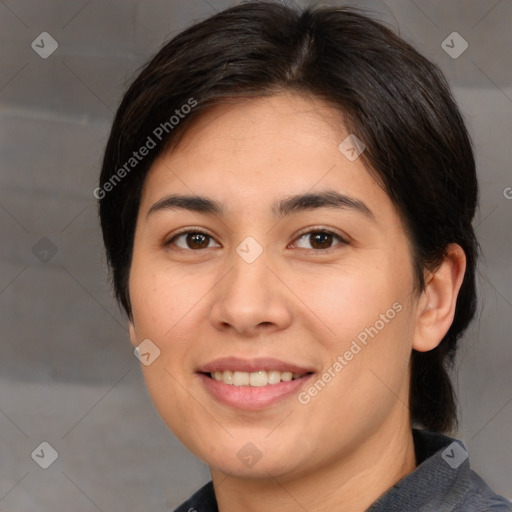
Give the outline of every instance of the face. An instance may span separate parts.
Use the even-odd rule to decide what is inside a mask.
[[[135,347],[148,338],[152,344],[142,372],[156,409],[177,437],[212,468],[239,476],[298,475],[349,456],[370,437],[408,423],[409,362],[417,310],[413,287],[414,277],[407,237],[394,204],[351,151],[345,153],[338,148],[347,135],[338,113],[319,100],[284,93],[272,97],[246,100],[236,105],[217,107],[199,118],[187,132],[177,148],[156,160],[145,181],[137,222],[129,286],[133,315],[129,333]],[[200,196],[209,199],[195,205],[174,196]],[[316,195],[308,200],[299,196]]]

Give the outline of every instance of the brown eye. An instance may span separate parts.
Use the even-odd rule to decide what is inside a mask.
[[[196,231],[189,231],[180,233],[171,238],[165,245],[168,246],[173,244],[182,249],[186,250],[190,249],[195,250],[208,248],[210,241],[214,239],[207,234],[202,232]]]
[[[317,233],[309,234],[310,238],[310,242],[314,248],[319,249],[324,249],[329,248],[333,240],[333,235],[329,233],[321,232]]]
[[[321,251],[322,250],[328,250],[336,246],[347,242],[338,235],[329,231],[321,230],[323,231],[318,231],[312,231],[305,233],[298,238],[298,241],[304,240],[308,242],[313,250]],[[341,243],[336,244],[332,245],[335,239],[338,239]],[[311,248],[308,247],[300,247],[307,250]]]
[[[189,247],[194,249],[199,248],[205,248],[209,245],[208,241],[210,236],[204,234],[198,233],[189,233],[186,237],[186,242]]]

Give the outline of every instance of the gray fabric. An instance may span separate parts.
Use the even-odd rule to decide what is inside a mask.
[[[384,493],[366,512],[512,512],[512,503],[493,492],[480,476],[470,469],[469,459],[463,443],[442,434],[417,429],[413,429],[413,434],[417,464],[417,468]],[[197,512],[218,512],[213,486],[210,481],[198,491],[188,500],[178,507],[174,512],[189,512],[192,508]]]
[[[366,512],[482,512],[486,511],[507,512],[512,511],[512,504],[504,498],[494,493],[480,477],[470,467],[469,459],[463,443],[442,434],[413,429],[413,434],[418,467],[379,498]]]

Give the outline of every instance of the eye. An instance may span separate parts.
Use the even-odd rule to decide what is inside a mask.
[[[331,231],[323,229],[316,228],[302,234],[296,240],[300,242],[305,242],[310,244],[312,248],[304,247],[299,247],[306,250],[315,252],[324,251],[328,251],[336,247],[336,245],[347,244],[347,242],[339,235]],[[197,250],[211,248],[210,243],[215,239],[203,231],[190,229],[176,234],[164,243],[165,247],[172,245],[176,245],[179,249],[188,250]],[[340,243],[332,245],[336,238]]]
[[[318,229],[314,229],[302,234],[297,240],[299,241],[305,241],[311,245],[312,249],[305,247],[300,247],[307,250],[312,250],[316,252],[323,251],[328,251],[329,249],[333,249],[336,245],[347,244],[346,240],[345,240],[339,235],[335,233],[328,230]],[[332,247],[332,244],[334,239],[337,239],[341,242]]]
[[[178,248],[186,250],[191,249],[195,250],[198,249],[204,249],[209,248],[209,242],[214,239],[209,235],[201,231],[197,230],[187,230],[189,231],[184,231],[175,235],[170,239],[165,242],[166,247],[172,244],[176,245]],[[177,243],[180,239],[184,239],[181,243]]]

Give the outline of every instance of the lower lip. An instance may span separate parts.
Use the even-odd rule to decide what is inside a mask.
[[[229,385],[211,378],[204,374],[198,374],[201,380],[210,394],[214,396],[218,401],[229,406],[246,410],[259,410],[271,406],[297,392],[314,375],[310,374],[298,379],[259,387],[247,386],[239,386]]]

